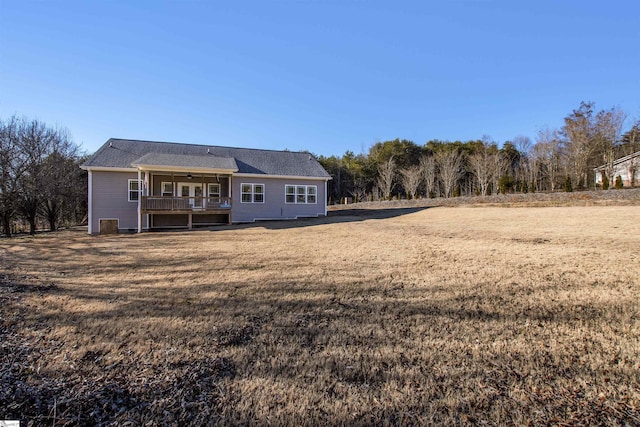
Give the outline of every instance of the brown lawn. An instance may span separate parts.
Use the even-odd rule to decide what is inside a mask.
[[[298,425],[551,424],[640,424],[640,206],[599,206],[534,208],[456,207],[335,212],[327,218],[281,223],[266,223],[201,231],[91,237],[77,231],[0,241],[0,281],[2,285],[2,381],[0,395],[0,419],[20,419],[46,425],[125,423]]]

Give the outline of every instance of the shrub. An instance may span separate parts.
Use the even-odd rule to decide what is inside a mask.
[[[567,192],[573,192],[573,189],[571,177],[568,174],[567,176],[564,185],[564,191]]]
[[[608,190],[609,188],[609,180],[607,176],[605,175],[603,175],[603,179],[602,186],[603,190]]]
[[[622,189],[624,185],[622,179],[620,175],[618,175],[615,180],[615,184],[614,185],[615,189]]]
[[[505,194],[509,191],[510,192],[514,186],[515,182],[513,178],[505,173],[500,179],[498,184],[499,186],[500,193]]]

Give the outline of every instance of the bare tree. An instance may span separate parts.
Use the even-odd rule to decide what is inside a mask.
[[[383,197],[387,200],[391,198],[391,192],[393,189],[394,185],[396,165],[392,156],[388,160],[378,165],[377,171],[378,169],[377,185],[382,193]]]
[[[529,187],[534,180],[531,155],[531,151],[533,147],[532,140],[527,136],[518,135],[513,139],[513,143],[516,149],[520,154],[518,164],[515,170],[515,177],[520,186],[522,191],[529,188]]]
[[[606,111],[604,110],[597,113],[594,124],[594,128],[595,137],[599,144],[598,148],[605,168],[604,172],[609,180],[612,183],[614,179],[613,174],[614,168],[613,164],[616,157],[615,148],[622,131],[622,127],[626,117],[624,112],[617,108],[613,108]]]
[[[423,175],[423,181],[427,198],[428,197],[432,197],[435,191],[436,177],[436,166],[435,161],[433,156],[421,156],[419,165]]]
[[[19,136],[21,143],[20,145],[26,160],[25,172],[19,181],[20,190],[18,200],[19,210],[23,217],[29,224],[30,234],[35,234],[36,228],[36,220],[43,202],[42,191],[51,178],[44,166],[44,162],[51,148],[56,137],[54,129],[47,128],[45,124],[36,120],[27,121],[23,120],[20,127]]]
[[[366,183],[364,179],[360,178],[355,180],[354,185],[352,189],[349,194],[353,197],[355,202],[361,202],[367,200],[367,190]]]
[[[479,184],[482,196],[487,196],[489,186],[492,181],[495,161],[494,157],[498,155],[498,153],[490,154],[487,148],[483,144],[482,148],[477,151],[469,157],[469,164],[472,172],[475,176]]]
[[[536,158],[536,163],[538,164],[541,183],[541,189],[545,189],[553,191],[557,188],[561,165],[560,164],[562,155],[561,144],[557,130],[546,128],[538,131],[536,142],[532,151],[532,155]]]
[[[419,165],[414,165],[400,171],[402,185],[406,193],[410,198],[415,199],[417,194],[418,189],[421,183],[422,177],[422,171]]]
[[[37,217],[43,217],[49,222],[51,230],[55,229],[62,212],[66,209],[78,213],[78,205],[82,205],[81,210],[86,210],[86,179],[79,167],[78,147],[73,144],[67,130],[50,128],[41,122],[13,117],[6,122],[0,121],[0,213],[4,234],[8,236],[12,234],[11,228],[18,213],[29,223],[30,232],[35,233]]]
[[[493,181],[493,191],[497,194],[500,187],[500,181],[501,177],[505,175],[509,169],[510,164],[509,159],[505,157],[502,153],[499,152],[489,158],[492,160],[491,169],[491,174]]]
[[[19,207],[20,182],[27,166],[27,160],[21,145],[20,133],[21,133],[24,121],[14,116],[6,121],[0,120],[0,220],[2,223],[3,232],[7,237],[11,237],[12,233],[12,224]]]
[[[456,185],[463,175],[464,174],[463,165],[463,156],[456,147],[449,149],[440,151],[435,154],[435,161],[439,170],[440,180],[442,184],[445,197],[447,198],[451,197]]]
[[[42,210],[44,218],[48,221],[50,230],[54,231],[57,227],[62,213],[77,197],[79,192],[87,194],[80,183],[85,180],[78,179],[82,176],[78,173],[78,148],[72,141],[67,130],[53,130],[49,152],[43,162],[43,167],[46,180],[42,188]]]
[[[594,103],[590,102],[589,103],[581,102],[581,106],[564,119],[565,124],[561,131],[565,138],[568,172],[573,175],[573,180],[579,186],[585,188],[588,186],[588,180],[590,172],[589,167],[589,160],[593,155],[597,148],[597,142],[594,136],[593,113]]]

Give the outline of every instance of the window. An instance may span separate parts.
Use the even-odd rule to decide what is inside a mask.
[[[295,203],[295,186],[290,185],[286,185],[288,186],[285,186],[285,196],[286,194],[285,201],[287,203]]]
[[[212,183],[208,184],[208,197],[220,197],[220,184],[210,184]]]
[[[317,201],[317,186],[295,185],[285,185],[285,202],[289,204],[315,204]]]
[[[264,203],[264,184],[247,184],[243,183],[241,186],[241,203]]]
[[[302,204],[306,203],[306,187],[304,186],[296,186],[296,203],[302,203]]]
[[[173,183],[171,182],[162,182],[161,185],[161,195],[164,197],[169,197],[173,196]]]
[[[316,197],[317,187],[315,186],[307,186],[307,203],[310,204],[315,204],[316,202]]]
[[[129,179],[128,182],[128,201],[131,202],[136,202],[139,200],[139,196],[140,192],[139,191],[140,187],[139,182],[137,179]]]

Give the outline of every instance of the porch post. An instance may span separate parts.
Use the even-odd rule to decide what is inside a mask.
[[[93,218],[93,212],[92,205],[93,199],[92,190],[93,184],[92,171],[88,169],[88,226],[88,234],[92,234],[93,230],[92,224]]]
[[[137,206],[138,228],[138,233],[142,233],[142,212],[141,205],[143,193],[141,186],[142,186],[142,174],[140,169],[138,169],[138,202]]]
[[[233,208],[232,193],[232,175],[230,174],[228,178],[228,191],[229,203],[231,207],[231,208],[228,215],[228,224],[231,225],[232,223],[232,212]]]
[[[144,193],[147,198],[150,194],[150,185],[151,187],[150,178],[150,173],[147,171],[145,171],[144,178]],[[146,221],[147,229],[149,228],[149,216],[148,212],[145,216]]]

